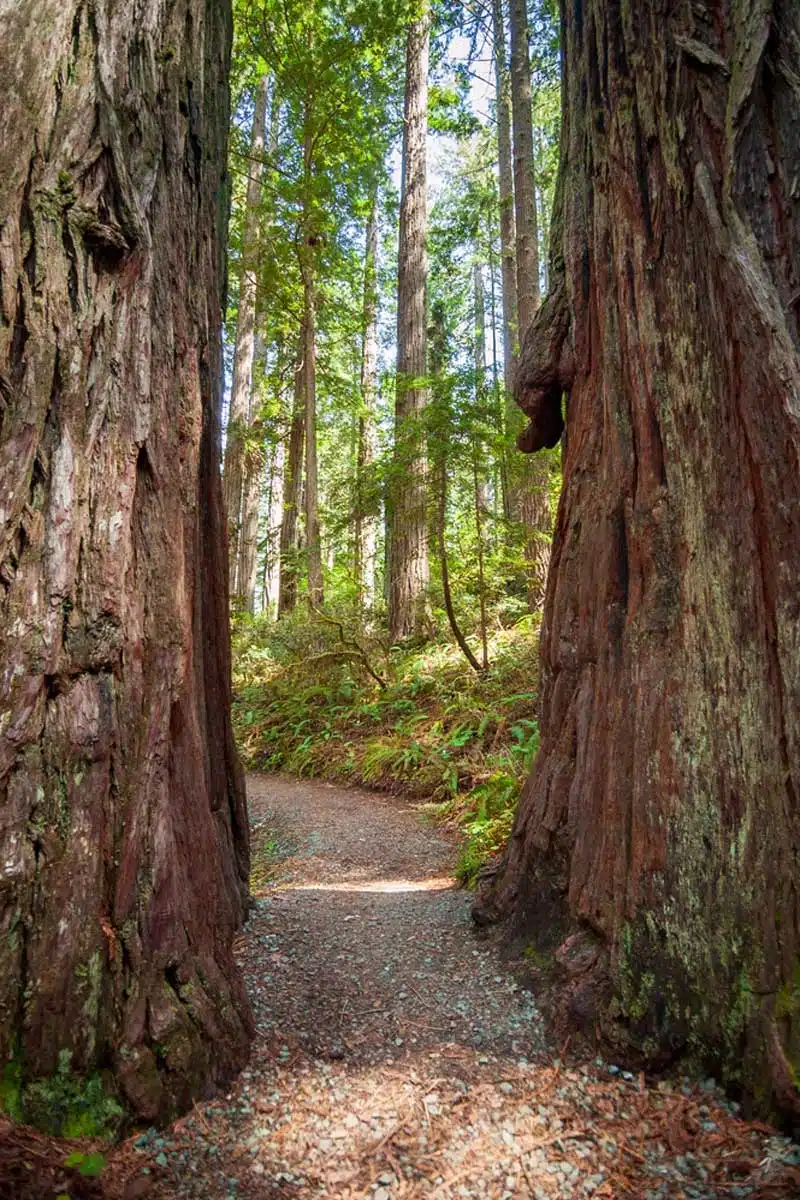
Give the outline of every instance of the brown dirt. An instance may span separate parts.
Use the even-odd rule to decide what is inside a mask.
[[[711,1086],[696,1088],[683,1081],[654,1088],[599,1061],[579,1062],[549,1048],[534,998],[491,941],[478,939],[469,920],[470,895],[453,887],[452,874],[458,847],[453,833],[423,823],[420,812],[398,798],[279,777],[249,779],[257,902],[236,949],[255,1011],[257,1032],[250,1063],[228,1095],[197,1107],[162,1136],[153,1130],[130,1140],[109,1166],[109,1196],[210,1200],[264,1200],[276,1197],[405,1200],[417,1197],[544,1198],[800,1196],[790,1164],[793,1148],[770,1129],[742,1122]]]

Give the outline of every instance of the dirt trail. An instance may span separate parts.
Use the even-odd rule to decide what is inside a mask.
[[[551,1056],[533,996],[521,987],[491,942],[478,940],[469,921],[470,897],[451,882],[458,847],[452,835],[425,825],[403,800],[283,777],[250,777],[249,794],[256,856],[257,904],[237,947],[258,1023],[251,1064],[229,1096],[204,1105],[162,1137],[152,1131],[136,1143],[159,1195],[201,1198],[333,1197],[390,1200],[413,1197],[544,1198],[597,1196],[694,1197],[791,1195],[777,1173],[790,1148],[739,1121],[715,1094],[685,1087],[649,1089],[602,1063],[563,1065]],[[266,842],[277,859],[269,879],[264,869]]]

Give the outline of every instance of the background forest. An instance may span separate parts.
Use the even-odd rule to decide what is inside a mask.
[[[508,834],[518,791],[539,741],[535,716],[536,641],[561,474],[558,449],[527,459],[515,447],[524,419],[511,398],[520,342],[547,287],[548,238],[559,141],[560,78],[557,18],[553,3],[438,3],[428,12],[409,4],[245,2],[239,5],[234,64],[235,114],[230,163],[233,185],[227,337],[230,396],[224,471],[235,620],[235,711],[239,740],[249,764],[411,789],[458,816],[470,834],[462,870],[467,879]]]

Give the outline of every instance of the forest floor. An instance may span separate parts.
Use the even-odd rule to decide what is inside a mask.
[[[133,1142],[154,1196],[225,1200],[283,1197],[394,1200],[405,1198],[697,1197],[800,1195],[800,1174],[789,1166],[796,1149],[772,1131],[741,1120],[710,1083],[696,1088],[681,1080],[652,1086],[597,1060],[578,1062],[548,1046],[545,1028],[521,968],[503,961],[493,940],[477,938],[469,919],[470,895],[452,884],[459,839],[449,831],[423,823],[419,811],[401,799],[274,775],[249,779],[257,904],[237,947],[258,1025],[251,1063],[228,1096],[201,1106],[166,1133],[149,1132]]]
[[[201,1104],[167,1130],[137,1133],[112,1154],[100,1180],[86,1180],[60,1194],[121,1200],[255,1200],[337,1198],[344,1200],[571,1198],[599,1197],[692,1198],[800,1196],[800,1151],[767,1127],[743,1121],[710,1082],[697,1087],[684,1080],[653,1084],[596,1059],[575,1058],[566,1047],[551,1047],[533,994],[526,986],[526,964],[504,961],[494,940],[475,934],[468,914],[472,896],[452,883],[459,850],[457,834],[425,822],[424,813],[403,799],[279,776],[249,778],[256,905],[236,947],[253,1005],[257,1031],[251,1061],[228,1094]],[[4,1149],[22,1149],[44,1168],[46,1143],[28,1130],[5,1131],[0,1121],[0,1184]]]

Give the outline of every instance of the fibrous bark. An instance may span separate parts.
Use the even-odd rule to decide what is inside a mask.
[[[410,27],[407,40],[405,106],[399,248],[398,291],[397,384],[395,415],[395,447],[390,514],[391,525],[389,619],[391,637],[398,641],[422,633],[425,620],[425,600],[429,577],[427,517],[426,465],[421,420],[427,401],[426,388],[419,385],[426,372],[427,197],[427,170],[428,69],[431,16],[427,3],[422,14]]]
[[[121,6],[66,0],[27,0],[2,8],[0,38],[4,143],[0,156],[0,1028],[0,1057],[16,1055],[27,1079],[51,1075],[65,1051],[76,1076],[111,1066],[128,1104],[147,1120],[167,1115],[243,1064],[251,1021],[230,948],[247,896],[248,848],[244,790],[229,723],[230,677],[225,529],[219,478],[219,416],[230,10],[219,0],[173,5],[156,0]]]
[[[246,434],[252,404],[253,378],[256,338],[256,317],[259,256],[259,227],[261,203],[261,188],[269,87],[268,75],[264,75],[258,82],[255,96],[243,233],[237,324],[234,351],[229,417],[224,459],[223,492],[228,523],[230,578],[233,594],[239,603],[246,603],[247,583],[241,571],[243,546],[242,539],[245,517],[243,510],[246,490]]]
[[[586,985],[573,994],[575,1016],[604,972],[607,990],[583,1015],[652,1057],[686,1052],[740,1084],[765,1107],[798,1112],[800,913],[796,883],[800,842],[800,505],[797,494],[800,453],[800,192],[800,11],[792,0],[620,6],[607,0],[562,5],[565,71],[562,158],[551,258],[551,292],[523,349],[518,398],[531,418],[527,447],[552,444],[560,429],[562,390],[569,392],[565,475],[542,631],[542,743],[497,883],[477,915],[512,911],[545,947],[576,926],[585,932],[562,948],[561,959],[576,966],[574,947],[592,937]]]

